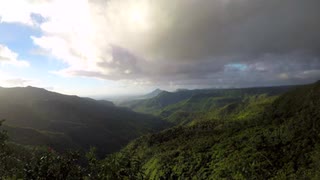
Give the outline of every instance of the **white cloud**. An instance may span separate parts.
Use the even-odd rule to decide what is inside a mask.
[[[9,49],[7,46],[0,44],[0,64],[7,65],[11,65],[19,67],[29,67],[29,63],[27,61],[21,60],[18,59],[18,54]]]
[[[309,66],[303,64],[301,60],[294,61],[295,57],[288,59],[282,58],[293,53],[306,50],[313,56],[319,56],[318,52],[319,38],[317,38],[320,27],[318,9],[319,1],[284,0],[280,2],[276,0],[241,0],[237,1],[225,0],[205,0],[201,1],[185,0],[87,0],[0,0],[0,11],[1,21],[12,23],[21,23],[39,28],[42,32],[41,36],[32,38],[35,45],[48,54],[65,63],[69,67],[54,72],[64,75],[92,77],[113,80],[124,80],[134,84],[149,84],[153,82],[191,83],[186,81],[202,82],[198,79],[208,80],[203,82],[209,84],[216,83],[208,78],[219,77],[219,80],[227,82],[230,74],[220,77],[218,72],[222,73],[226,64],[244,64],[248,67],[242,74],[252,72],[259,73],[264,80],[271,81],[265,73],[275,74],[272,78],[286,80],[293,76],[289,73],[285,75],[289,70],[297,73],[310,70]],[[45,21],[39,24],[32,18],[31,13],[40,14]],[[308,56],[300,58],[308,64],[320,65],[319,58],[312,63]],[[248,81],[245,76],[242,81]]]
[[[34,79],[24,78],[19,77],[15,76],[10,73],[6,72],[0,70],[0,86],[3,87],[10,87],[23,86],[32,85],[36,85],[38,81]]]
[[[3,84],[8,87],[24,86],[28,85],[33,82],[30,80],[18,78],[13,78],[15,79],[6,79],[2,80],[2,84],[1,82],[2,86]]]
[[[135,73],[133,68],[138,67],[128,67],[133,63],[122,59],[114,57],[112,46],[114,45],[137,51],[145,41],[140,39],[144,33],[151,32],[157,22],[152,21],[153,16],[150,2],[146,0],[130,1],[125,0],[117,1],[108,1],[106,5],[101,2],[90,2],[86,0],[55,0],[39,1],[23,0],[20,7],[19,0],[8,1],[0,0],[0,7],[7,10],[0,13],[3,22],[22,23],[31,26],[37,26],[41,29],[43,35],[39,37],[31,37],[36,45],[52,56],[67,64],[70,67],[58,71],[58,74],[79,75],[79,72],[86,72],[86,74],[96,74],[100,77],[109,77],[106,79],[129,79]],[[31,16],[32,13],[39,14],[46,20],[38,26],[34,21]],[[144,54],[140,54],[138,50],[136,53],[143,57]],[[144,60],[141,57],[141,63],[144,64]],[[123,73],[125,77],[118,75]]]
[[[32,8],[30,3],[28,1],[14,0],[7,1],[5,0],[0,0],[0,22],[5,22],[12,23],[10,22],[27,24],[31,25],[32,23],[31,17],[30,16],[31,8]]]

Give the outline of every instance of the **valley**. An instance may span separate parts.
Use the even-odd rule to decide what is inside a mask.
[[[148,115],[139,114],[125,108],[120,108],[107,101],[98,101],[88,98],[82,98],[75,96],[68,96],[33,87],[28,87],[24,88],[0,88],[0,115],[2,119],[5,119],[4,128],[9,134],[13,141],[20,144],[29,145],[48,146],[60,152],[64,152],[69,149],[74,150],[87,151],[92,147],[97,147],[99,155],[103,157],[107,154],[118,151],[130,141],[144,134],[158,131],[170,126],[170,124],[163,121],[158,118]]]
[[[126,108],[117,107],[110,103],[72,96],[67,96],[29,87],[25,89],[1,89],[0,93],[2,100],[11,106],[5,107],[2,103],[1,113],[8,118],[3,127],[7,131],[11,141],[25,146],[11,144],[15,148],[22,148],[25,153],[29,153],[30,144],[34,147],[48,146],[59,153],[53,157],[66,153],[66,149],[83,149],[83,153],[93,147],[87,156],[90,167],[94,165],[94,172],[92,176],[98,179],[110,178],[120,179],[133,176],[137,179],[242,179],[258,179],[271,178],[276,179],[291,178],[296,179],[314,177],[318,177],[318,160],[319,132],[320,82],[308,85],[237,89],[222,89],[188,90],[173,92],[163,92],[152,98],[125,102],[121,104],[143,114],[139,114]],[[41,113],[52,114],[45,119],[40,118]],[[9,100],[7,93],[13,93],[15,98]],[[13,112],[17,107],[21,108],[18,113]],[[95,158],[96,154],[107,158]],[[39,153],[45,151],[40,148]],[[14,152],[11,156],[17,156]]]

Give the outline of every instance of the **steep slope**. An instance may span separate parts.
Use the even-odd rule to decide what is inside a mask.
[[[157,96],[158,95],[164,91],[160,89],[156,89],[151,92],[143,95],[125,95],[102,97],[97,97],[95,98],[101,99],[105,99],[111,101],[116,105],[121,106],[129,106],[129,104],[135,104],[133,103],[139,101],[152,98]]]
[[[199,119],[199,115],[203,116],[206,118],[222,118],[220,111],[226,110],[232,107],[240,107],[248,105],[250,100],[262,98],[268,99],[270,97],[277,96],[286,92],[295,87],[296,86],[282,86],[278,87],[267,87],[255,88],[233,89],[215,89],[193,90],[184,90],[173,92],[163,92],[151,99],[128,102],[124,105],[138,112],[156,115],[172,123],[183,125],[191,122],[196,118]]]
[[[160,93],[164,92],[164,91],[158,88],[153,91],[140,97],[142,99],[148,99],[158,96]]]
[[[186,179],[190,178],[197,179],[312,179],[319,179],[320,166],[319,162],[320,158],[320,82],[313,84],[300,87],[270,101],[261,101],[264,105],[259,115],[252,116],[248,115],[249,118],[199,121],[187,126],[180,126],[155,134],[144,136],[134,141],[123,150],[120,154],[130,159],[141,159],[147,179]],[[251,105],[237,108],[239,113],[250,112]]]
[[[5,124],[10,127],[15,127],[16,139],[20,139],[16,136],[25,134],[26,130],[30,131],[36,129],[37,133],[42,132],[46,132],[46,137],[49,134],[55,137],[63,137],[65,143],[65,139],[71,140],[71,143],[86,150],[92,146],[96,146],[101,154],[113,152],[119,149],[131,140],[145,133],[154,132],[168,126],[168,124],[159,119],[148,115],[144,115],[136,113],[124,108],[119,108],[112,105],[112,103],[105,101],[98,101],[88,98],[82,98],[75,96],[68,96],[48,91],[39,88],[29,87],[24,88],[0,88],[0,114],[1,118],[6,119]],[[9,127],[9,133],[14,129]],[[51,145],[51,142],[47,142],[47,145]]]
[[[60,132],[54,132],[46,131],[30,128],[16,127],[5,125],[1,128],[6,131],[7,131],[11,141],[21,145],[32,146],[45,146],[54,147],[55,150],[59,152],[63,152],[67,149],[81,149],[82,147],[74,142],[73,142],[71,138],[65,134]]]

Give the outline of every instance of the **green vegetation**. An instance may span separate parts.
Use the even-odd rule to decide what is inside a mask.
[[[87,153],[86,158],[80,156],[80,153],[76,152],[67,152],[63,154],[58,153],[52,149],[43,147],[32,148],[7,142],[8,137],[6,131],[0,131],[0,179],[28,179],[41,180],[46,179],[63,180],[70,179],[74,180],[79,179],[110,179],[114,180],[131,179],[143,179],[142,167],[139,159],[128,159],[127,156],[119,154],[111,155],[102,160],[97,160],[95,149],[91,149],[91,151]]]
[[[120,151],[109,155],[103,159],[96,158],[97,151],[93,148],[84,156],[75,152],[69,152],[62,154],[47,148],[37,148],[23,146],[7,142],[7,135],[4,131],[0,133],[0,171],[2,178],[45,179],[161,179],[320,179],[320,82],[314,84],[294,88],[288,92],[283,93],[294,87],[269,88],[229,90],[225,92],[216,90],[212,93],[196,93],[189,97],[178,101],[159,106],[157,110],[159,116],[165,117],[167,121],[175,122],[177,126],[156,133],[144,135],[133,141]],[[159,95],[148,102],[154,102],[161,96]],[[37,133],[49,133],[43,131]]]
[[[230,117],[235,118],[248,118],[245,116],[250,116],[262,111],[264,105],[270,101],[274,100],[275,96],[280,95],[295,87],[293,86],[282,86],[278,87],[265,87],[257,88],[235,89],[215,89],[193,90],[184,90],[173,92],[166,92],[164,91],[157,96],[153,98],[145,100],[137,100],[121,104],[138,112],[155,115],[161,117],[161,118],[177,125],[184,125],[194,121],[213,119],[230,119]]]
[[[156,134],[144,136],[130,143],[122,152],[126,152],[130,156],[142,158],[144,171],[147,179],[249,179],[319,179],[319,164],[320,130],[320,83],[308,86],[301,87],[278,98],[264,96],[250,97],[244,102],[238,104],[225,106],[220,110],[231,114],[219,120],[213,118],[205,120],[208,116],[204,115],[202,121],[195,121],[189,124],[172,128]],[[209,115],[216,114],[216,112],[208,112]]]
[[[98,101],[87,98],[82,98],[75,96],[69,96],[47,91],[43,89],[30,87],[24,88],[0,88],[0,113],[1,117],[6,119],[4,126],[11,138],[14,142],[25,145],[44,145],[49,146],[62,153],[68,149],[77,150],[84,152],[89,150],[91,146],[97,147],[99,156],[104,156],[108,153],[116,152],[132,140],[146,133],[152,133],[163,129],[171,125],[158,118],[148,115],[136,113],[128,109],[114,106],[111,102],[105,101]]]

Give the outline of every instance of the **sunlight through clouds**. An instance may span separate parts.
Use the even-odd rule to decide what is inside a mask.
[[[225,0],[198,1],[190,0],[163,0],[159,1],[145,0],[15,0],[6,1],[0,0],[0,10],[1,22],[12,23],[20,23],[39,30],[41,34],[31,36],[32,42],[40,51],[64,64],[60,69],[54,69],[50,72],[67,77],[85,77],[139,84],[139,82],[149,82],[154,85],[180,86],[197,85],[204,88],[212,84],[222,84],[235,81],[231,79],[237,78],[238,86],[267,82],[288,83],[307,80],[298,74],[320,68],[319,49],[320,41],[318,33],[320,29],[318,5],[320,1],[310,0],[306,1],[294,0],[272,0],[268,1],[260,0],[243,0],[239,1]],[[308,75],[310,81],[318,78],[318,73],[312,73]],[[284,69],[282,64],[291,64]],[[253,74],[249,79],[247,74]],[[306,33],[299,33],[302,29]]]

